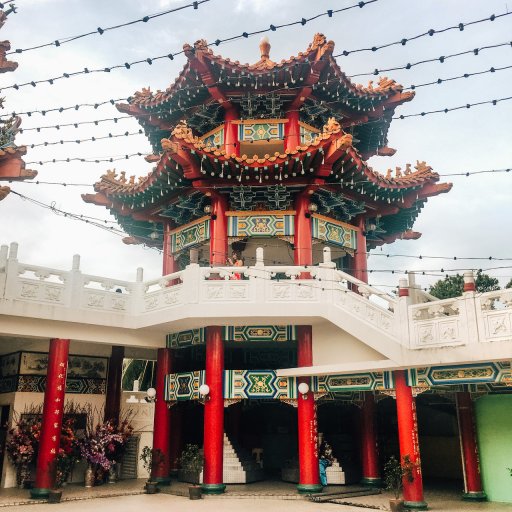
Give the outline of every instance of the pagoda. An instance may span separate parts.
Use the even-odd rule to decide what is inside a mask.
[[[217,56],[203,39],[183,47],[187,62],[175,82],[164,91],[141,90],[116,108],[121,112],[134,116],[143,128],[154,152],[145,159],[153,166],[147,175],[137,179],[109,169],[94,186],[95,193],[82,195],[84,201],[108,208],[128,235],[123,241],[129,244],[141,243],[163,250],[163,275],[172,274],[192,262],[218,267],[258,261],[258,247],[265,247],[265,264],[306,266],[319,264],[327,247],[338,267],[367,283],[367,254],[370,249],[401,239],[416,239],[421,235],[411,228],[428,198],[450,190],[451,184],[439,183],[439,176],[424,160],[380,173],[368,165],[367,160],[374,155],[391,156],[396,151],[388,146],[388,130],[396,109],[415,97],[392,79],[381,77],[377,84],[355,85],[342,71],[333,56],[334,43],[317,33],[306,51],[277,63],[270,59],[270,44],[265,38],[260,43],[261,60],[251,65]],[[224,329],[220,319],[204,328],[206,381],[209,393],[204,402],[204,465],[203,487],[206,492],[223,492],[224,412],[222,374],[224,366]],[[298,378],[303,399],[298,400],[299,492],[320,491],[315,401],[306,378]],[[295,325],[294,366],[312,366],[312,325]],[[170,421],[164,402],[156,402],[154,446],[168,452]],[[175,350],[159,349],[158,364],[167,375],[178,366],[197,371],[192,362],[176,364]],[[367,481],[379,479],[369,459],[364,475]],[[164,466],[161,477],[166,478],[169,468]],[[243,278],[234,271],[232,279]]]

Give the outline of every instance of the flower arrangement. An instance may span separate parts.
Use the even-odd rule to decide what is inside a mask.
[[[65,418],[62,425],[59,451],[56,458],[55,467],[55,486],[59,488],[67,481],[75,464],[81,459],[80,442],[74,432],[75,418]]]
[[[80,445],[80,450],[81,454],[90,465],[100,468],[107,472],[111,469],[114,463],[119,461],[123,455],[126,444],[133,432],[133,428],[130,424],[128,418],[117,424],[110,420],[104,422],[96,425],[93,429],[89,429]]]
[[[26,418],[21,417],[15,420],[14,427],[8,431],[8,438],[5,447],[9,461],[12,463],[16,470],[17,485],[22,487],[24,479],[27,479],[28,467],[36,460],[41,428],[41,423],[40,419]]]

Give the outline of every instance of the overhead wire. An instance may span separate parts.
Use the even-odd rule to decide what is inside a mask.
[[[355,53],[368,52],[376,52],[376,51],[394,46],[406,46],[407,43],[414,41],[427,36],[433,37],[432,36],[454,30],[459,30],[461,33],[467,27],[486,22],[493,22],[498,19],[511,15],[512,12],[505,12],[497,15],[493,14],[488,17],[483,18],[469,22],[462,22],[455,25],[451,25],[442,29],[434,30],[436,29],[430,29],[427,31],[411,37],[405,38],[392,42],[370,47],[365,47],[353,50],[345,50],[333,57],[347,56]]]
[[[40,80],[34,80],[18,84],[14,84],[0,88],[0,91],[11,89],[17,90],[30,85],[34,87],[42,83],[48,83],[52,86],[56,81],[60,80],[86,74],[110,72],[116,69],[131,69],[134,65],[145,64],[152,65],[155,61],[163,59],[175,60],[173,58],[186,52],[184,49],[176,52],[134,61],[116,65],[93,69],[85,68],[82,70],[69,73],[63,73],[62,75]],[[317,14],[307,18],[303,17],[299,20],[281,24],[271,24],[269,28],[248,32],[243,32],[237,35],[222,39],[217,39],[208,46],[218,46],[224,43],[240,39],[245,39],[255,35],[263,34],[272,31],[297,25],[304,26],[309,22],[325,16],[331,17],[336,14],[356,8],[361,8],[369,4],[375,3],[380,0],[366,0],[347,7],[336,9],[329,9],[328,11]]]
[[[5,54],[8,55],[26,53],[30,51],[41,49],[47,47],[59,47],[67,43],[88,37],[92,35],[102,35],[107,32],[133,25],[140,23],[146,23],[153,19],[190,8],[197,10],[201,4],[211,1],[212,0],[198,0],[188,4],[154,14],[145,16],[139,19],[103,28],[99,27],[92,31],[72,36],[58,38],[50,42],[40,44],[26,48],[18,48]]]

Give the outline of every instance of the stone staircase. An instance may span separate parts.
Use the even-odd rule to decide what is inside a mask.
[[[326,471],[328,485],[345,485],[346,483],[345,474],[338,460],[333,455],[333,461],[332,466],[328,467]],[[286,482],[299,483],[299,464],[298,457],[288,460],[281,471],[281,479]],[[319,432],[319,436],[323,437],[323,435]]]
[[[262,468],[256,462],[252,455],[247,451],[235,443],[231,442],[226,434],[224,434],[223,459],[223,484],[249,483],[264,480],[265,476]],[[203,474],[201,471],[200,481],[203,482]]]

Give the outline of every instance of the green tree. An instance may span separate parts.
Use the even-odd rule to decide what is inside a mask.
[[[451,298],[461,296],[463,292],[464,282],[463,275],[457,274],[455,275],[446,277],[446,278],[438,281],[430,286],[430,294],[440,299]],[[483,271],[478,269],[475,280],[476,291],[483,293],[500,289],[498,280],[482,272]],[[512,280],[509,284],[512,286]]]
[[[507,285],[504,287],[508,289],[512,288],[512,278],[507,284]]]

